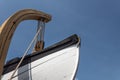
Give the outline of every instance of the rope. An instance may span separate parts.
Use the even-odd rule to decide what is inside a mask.
[[[17,70],[21,64],[26,55],[34,42],[36,39],[39,33],[40,33],[41,27],[40,27],[33,39],[26,50],[22,57],[20,61],[15,69],[15,70],[11,76],[10,79],[7,80],[12,80],[12,79],[14,76]]]

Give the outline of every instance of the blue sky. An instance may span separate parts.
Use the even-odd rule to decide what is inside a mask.
[[[46,31],[45,36],[46,46],[52,45],[53,44],[73,34],[78,34],[81,38],[82,42],[80,50],[80,64],[78,70],[77,76],[78,80],[120,80],[120,51],[120,1],[118,0],[38,0],[40,1],[31,0],[27,1],[23,0],[0,0],[0,24],[1,24],[11,15],[15,12],[22,9],[30,8],[43,11],[52,15],[52,21],[47,24],[46,25]],[[8,53],[7,60],[17,56],[22,56],[22,54],[27,47],[35,33],[36,23],[36,21],[25,21],[21,23],[20,24],[16,31],[14,36]]]

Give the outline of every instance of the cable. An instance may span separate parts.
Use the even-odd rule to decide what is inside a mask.
[[[21,65],[22,62],[29,50],[36,39],[41,30],[41,27],[40,27],[33,39],[26,50],[22,57],[20,61],[16,67],[14,72],[12,74],[10,78],[10,79],[7,80],[12,80],[12,79],[20,65]]]

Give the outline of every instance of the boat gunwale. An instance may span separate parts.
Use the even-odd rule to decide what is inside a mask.
[[[19,67],[21,67],[38,59],[42,58],[51,54],[54,52],[56,52],[63,49],[73,45],[76,44],[80,45],[80,38],[75,34],[71,36],[53,45],[44,49],[41,51],[36,52],[32,54],[26,55],[22,63]],[[14,62],[10,63],[9,62],[5,64],[7,65],[4,66],[4,70],[2,75],[3,75],[15,69],[15,68],[19,62],[21,58],[17,58],[19,59]]]

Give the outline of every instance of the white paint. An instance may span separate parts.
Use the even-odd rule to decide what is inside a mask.
[[[78,45],[75,45],[71,46],[62,50],[58,51],[47,56],[37,60],[33,62],[32,63],[19,68],[16,73],[13,79],[11,80],[73,80],[74,77],[78,66],[79,56],[79,49]],[[8,80],[13,72],[13,71],[10,72],[2,76],[2,80]]]

